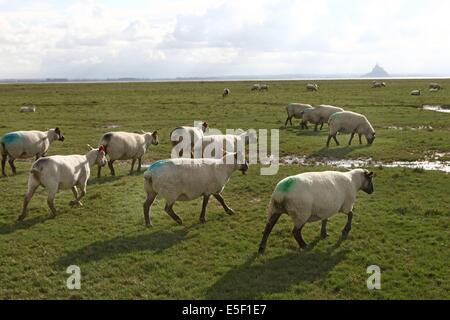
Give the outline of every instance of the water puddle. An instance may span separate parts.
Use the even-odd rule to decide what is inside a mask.
[[[440,171],[450,173],[450,161],[433,160],[413,161],[396,161],[390,162],[374,161],[371,159],[340,159],[318,158],[312,158],[304,156],[287,156],[280,158],[280,164],[290,165],[318,166],[323,165],[349,169],[369,166],[372,167],[380,167],[393,168],[400,167],[404,168]],[[448,155],[448,153],[442,153],[438,154],[435,154],[435,160]]]
[[[423,105],[422,108],[424,110],[435,111],[437,112],[450,113],[450,105]]]
[[[405,127],[391,126],[385,127],[386,129],[391,130],[400,130],[398,131],[410,130],[414,131],[419,130],[425,130],[432,131],[435,129],[430,125],[422,125],[424,126],[414,127],[408,127],[410,126]]]

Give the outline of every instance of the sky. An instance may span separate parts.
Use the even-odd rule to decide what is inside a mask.
[[[0,0],[0,79],[13,78],[115,78],[126,77],[149,78],[198,77],[238,75],[324,74],[365,74],[377,63],[393,74],[417,74],[450,75],[450,24],[448,17],[450,1],[446,0],[345,0],[260,0],[256,1],[248,0],[156,0],[152,1],[134,0],[121,1],[115,0]]]

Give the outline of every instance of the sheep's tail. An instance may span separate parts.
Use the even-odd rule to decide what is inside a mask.
[[[270,219],[274,214],[278,214],[285,213],[286,211],[284,204],[284,195],[280,192],[275,191],[272,195],[267,211],[267,219],[270,220]]]
[[[39,164],[39,162],[35,162],[32,167],[30,171],[31,177],[32,177],[38,181],[40,181],[41,176],[42,168]]]

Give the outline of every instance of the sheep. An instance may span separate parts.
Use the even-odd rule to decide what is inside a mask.
[[[251,91],[255,91],[255,90],[259,91],[260,89],[260,84],[254,84],[251,89]]]
[[[23,106],[20,108],[20,112],[23,113],[32,113],[36,112],[36,107],[34,106]]]
[[[259,88],[260,91],[266,90],[267,92],[269,88],[270,87],[266,84],[261,84]]]
[[[317,84],[307,84],[306,88],[308,92],[309,91],[318,91],[319,87]]]
[[[430,88],[429,91],[430,93],[439,92],[439,89],[437,88]]]
[[[384,82],[373,81],[372,86],[372,88],[377,88],[386,87],[386,83]]]
[[[223,95],[222,93],[223,98],[224,98],[229,95],[230,95],[230,90],[227,88],[226,87],[223,91]]]
[[[321,125],[320,130],[322,130],[323,124],[328,122],[331,115],[337,112],[342,112],[345,110],[343,108],[327,105],[321,105],[312,109],[305,109],[302,118],[302,127],[308,128],[306,123],[310,122],[316,125],[314,131],[317,131],[319,123]]]
[[[57,140],[60,141],[64,141],[64,136],[60,129],[58,127],[45,131],[23,131],[9,132],[0,138],[0,153],[2,157],[1,163],[2,165],[2,174],[5,178],[7,175],[5,169],[7,157],[14,176],[17,172],[14,163],[15,159],[25,159],[35,157],[36,160],[45,155],[53,141]]]
[[[280,181],[277,185],[271,197],[268,209],[267,222],[259,247],[259,254],[263,255],[265,252],[267,240],[274,226],[277,222],[280,216],[285,213],[289,215],[294,223],[294,227],[292,233],[299,246],[303,249],[307,248],[307,244],[304,240],[301,233],[304,226],[307,222],[321,221],[321,238],[326,238],[327,234],[326,225],[329,218],[339,212],[343,213],[347,215],[347,222],[342,232],[342,238],[346,237],[351,229],[353,214],[353,207],[356,200],[357,193],[360,189],[368,194],[374,193],[373,181],[374,173],[364,169],[355,169],[347,172],[328,171],[322,172],[310,172],[288,177]]]
[[[292,127],[292,119],[293,117],[299,119],[301,119],[304,111],[306,109],[313,108],[310,104],[294,103],[290,103],[290,104],[286,106],[287,118],[285,122],[285,128],[286,126],[289,121]]]
[[[201,149],[200,151],[203,136],[206,131],[208,127],[207,122],[201,122],[201,125],[198,127],[194,127],[184,126],[175,128],[171,133],[170,136],[171,143],[173,148],[180,144],[183,140],[187,139],[189,140],[180,145],[180,146],[185,148],[189,147],[190,151],[190,156],[193,158],[195,154],[195,157],[201,158]],[[183,151],[182,149],[178,151],[178,156],[181,157],[183,156]],[[184,145],[184,143],[189,143],[190,141],[190,146]]]
[[[248,169],[248,163],[246,162],[239,164],[237,160],[237,154],[235,153],[232,161],[233,154],[228,154],[220,159],[193,159],[181,158],[160,160],[151,164],[144,174],[144,185],[147,196],[143,206],[144,212],[145,226],[148,227],[152,226],[150,215],[150,207],[159,193],[166,201],[165,208],[166,213],[175,220],[178,224],[182,225],[182,219],[173,211],[173,206],[176,201],[189,201],[203,196],[203,202],[200,217],[200,223],[205,223],[206,206],[211,195],[213,195],[220,203],[229,216],[235,213],[225,202],[221,193],[230,177],[234,171],[239,170],[244,174]]]
[[[433,89],[442,90],[443,88],[440,84],[436,83],[430,83],[429,86],[430,89]]]
[[[203,136],[202,141],[202,150],[204,158],[211,157],[213,149],[216,153],[214,158],[221,158],[225,152],[238,152],[240,151],[245,152],[245,150],[239,150],[240,148],[244,148],[252,142],[256,141],[257,137],[255,131],[247,131],[243,132],[238,134],[212,135],[207,135]],[[215,151],[221,150],[219,154]]]
[[[28,180],[28,187],[24,199],[22,213],[18,218],[18,222],[26,218],[28,206],[37,188],[41,185],[48,189],[48,194],[47,203],[51,211],[51,216],[55,217],[57,212],[54,202],[55,197],[57,192],[66,189],[71,189],[74,195],[75,199],[69,202],[71,206],[82,206],[81,199],[85,196],[87,183],[90,175],[90,167],[96,164],[103,166],[107,163],[105,155],[105,148],[101,146],[94,150],[91,146],[91,150],[84,155],[70,155],[62,156],[58,155],[41,158],[34,162],[31,168]],[[78,193],[78,188],[80,188],[81,193]]]
[[[410,95],[415,96],[420,96],[421,94],[421,90],[414,90],[412,91],[411,91]]]
[[[113,164],[115,160],[132,160],[130,174],[133,174],[135,162],[138,160],[138,166],[137,171],[141,171],[142,158],[150,146],[151,145],[158,145],[159,141],[157,131],[151,132],[142,132],[142,134],[125,132],[111,132],[104,134],[100,140],[99,145],[104,146],[105,152],[109,157],[108,166],[112,176],[115,176],[115,170]],[[100,178],[102,166],[99,166],[97,177]]]
[[[360,114],[348,111],[341,112],[337,112],[331,115],[328,123],[329,127],[329,134],[326,145],[328,149],[331,138],[333,138],[337,145],[340,145],[336,137],[338,132],[347,133],[352,133],[348,144],[351,145],[352,140],[355,134],[358,133],[359,139],[360,144],[362,144],[361,136],[365,135],[369,146],[371,145],[375,139],[375,132],[372,126],[368,120],[365,116]]]

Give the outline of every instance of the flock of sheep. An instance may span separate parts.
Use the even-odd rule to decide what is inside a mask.
[[[429,86],[429,92],[432,93],[438,92],[441,90],[443,90],[443,88],[440,84],[436,83],[430,83]],[[377,81],[373,81],[372,84],[372,88],[379,88],[386,87],[386,83],[385,82]],[[417,89],[410,91],[410,95],[415,96],[421,96],[421,90]]]
[[[171,158],[156,161],[149,166],[144,174],[144,189],[146,193],[146,199],[143,206],[145,225],[152,226],[150,211],[152,204],[158,195],[166,200],[164,211],[178,223],[182,225],[182,220],[175,212],[173,208],[176,201],[187,201],[199,198],[203,199],[199,222],[205,223],[206,207],[211,196],[218,200],[227,214],[231,215],[235,213],[226,203],[221,193],[234,171],[241,171],[244,175],[248,169],[248,161],[243,161],[240,154],[226,152],[231,144],[233,151],[240,142],[247,146],[252,140],[252,133],[244,131],[236,134],[218,135],[207,135],[208,124],[204,121],[197,127],[182,126],[172,130],[170,137],[172,148]],[[82,205],[81,200],[86,194],[86,187],[92,166],[98,165],[97,177],[101,178],[101,168],[107,164],[112,175],[116,175],[113,163],[117,160],[132,160],[130,173],[133,173],[136,160],[138,164],[137,170],[141,171],[142,157],[151,145],[159,145],[158,131],[137,133],[123,132],[109,132],[100,137],[98,148],[91,148],[85,155],[65,155],[45,156],[50,146],[55,141],[64,141],[64,136],[59,127],[45,131],[19,131],[7,133],[0,138],[0,152],[2,159],[2,175],[6,176],[6,160],[15,175],[14,159],[36,158],[30,169],[27,190],[24,198],[22,211],[18,220],[26,218],[28,206],[37,188],[42,185],[48,192],[47,202],[53,217],[57,213],[54,202],[57,191],[65,189],[71,189],[75,198],[69,204],[76,207]],[[269,234],[281,215],[286,212],[292,219],[294,224],[292,234],[301,248],[307,247],[300,231],[307,222],[322,221],[321,237],[326,237],[326,226],[328,218],[338,212],[346,213],[348,220],[342,232],[343,237],[347,235],[351,228],[353,209],[357,192],[361,190],[369,194],[373,192],[373,172],[363,169],[356,169],[346,172],[329,171],[305,173],[285,178],[277,184],[270,200],[267,215],[267,221],[259,248],[259,253],[264,254]],[[309,122],[315,125],[315,130],[327,123],[329,127],[327,146],[332,138],[339,145],[336,136],[338,132],[351,133],[350,145],[355,134],[359,134],[360,144],[362,135],[366,137],[368,144],[372,144],[375,138],[375,131],[365,116],[357,113],[346,111],[342,108],[328,105],[313,106],[308,104],[292,103],[286,107],[287,117],[285,124],[292,123],[292,118],[301,119],[301,127],[307,130]],[[216,143],[223,147],[220,153],[206,158],[203,150]],[[191,137],[191,144],[186,148],[175,151],[183,142],[183,137]],[[318,90],[318,84],[307,85],[307,90]],[[258,89],[250,90],[268,90],[268,86],[258,85]],[[189,150],[189,154],[183,154],[182,150]],[[224,93],[230,94],[229,88]]]

